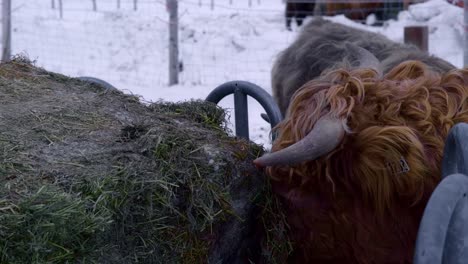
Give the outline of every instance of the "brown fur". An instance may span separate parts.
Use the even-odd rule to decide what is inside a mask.
[[[390,70],[382,79],[378,79],[376,72],[368,69],[344,70],[335,70],[305,84],[293,96],[285,120],[278,125],[279,136],[273,146],[272,151],[283,149],[304,137],[313,127],[319,117],[329,114],[346,119],[349,130],[340,146],[325,157],[293,167],[278,166],[267,168],[267,173],[274,179],[273,188],[285,198],[293,238],[296,243],[296,253],[292,262],[300,263],[411,263],[419,223],[428,198],[440,179],[441,161],[445,140],[451,127],[458,122],[468,122],[468,70],[453,70],[444,74],[433,71],[423,63],[416,61],[406,61]],[[402,159],[409,165],[409,172],[401,171],[400,163]]]
[[[352,20],[361,21],[365,21],[368,15],[374,13],[380,9],[384,8],[384,2],[356,2],[354,1],[344,2],[326,1],[326,5],[327,15],[331,16],[339,14],[345,14],[345,16]]]

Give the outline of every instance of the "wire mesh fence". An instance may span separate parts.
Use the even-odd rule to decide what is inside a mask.
[[[428,27],[429,37],[429,52],[444,58],[459,67],[463,66],[464,33],[463,20],[463,9],[458,4],[443,0],[416,1],[378,0],[315,0],[178,0],[178,86],[169,86],[169,9],[166,0],[43,0],[39,1],[21,0],[11,0],[11,44],[12,54],[24,53],[38,65],[52,71],[71,76],[90,76],[102,79],[120,89],[141,95],[148,100],[162,99],[175,101],[196,98],[205,98],[213,88],[228,81],[243,80],[257,84],[270,92],[270,71],[277,54],[292,42],[300,28],[295,19],[298,14],[308,19],[313,16],[321,15],[334,21],[381,33],[398,42],[403,42],[404,28],[411,25],[423,25]],[[268,131],[268,124],[257,125],[253,124],[252,129]],[[249,105],[249,110],[261,112],[260,105]],[[288,18],[292,18],[288,29]],[[181,93],[182,88],[188,92]]]
[[[168,84],[168,45],[169,15],[166,2],[162,0],[94,0],[86,1],[72,0],[30,1],[12,0],[12,52],[27,54],[48,69],[70,75],[93,75],[124,86],[147,86],[160,87]],[[215,85],[234,79],[243,79],[268,86],[270,68],[276,54],[290,43],[296,34],[285,32],[286,21],[300,16],[325,15],[329,16],[339,14],[358,23],[377,24],[381,26],[390,19],[397,21],[398,15],[410,4],[423,1],[369,0],[346,1],[338,0],[287,0],[286,4],[279,0],[274,3],[254,0],[237,1],[227,0],[180,0],[179,21],[179,65],[180,83],[188,85]],[[446,44],[462,45],[462,32],[448,36],[441,34],[431,34],[430,50],[437,54]],[[429,24],[431,33],[448,26],[460,31],[463,22],[455,16],[452,23],[432,22],[420,12],[414,15],[414,23]],[[391,36],[400,42],[403,37],[402,32],[396,32]],[[371,29],[385,32],[388,27]],[[425,13],[432,13],[429,5]],[[461,59],[452,58],[456,63]]]

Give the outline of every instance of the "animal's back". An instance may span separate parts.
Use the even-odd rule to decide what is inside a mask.
[[[318,77],[323,73],[339,68],[354,66],[354,54],[343,45],[347,42],[355,44],[371,52],[381,62],[384,74],[406,60],[417,60],[423,62],[436,72],[443,73],[455,68],[453,65],[439,58],[430,55],[414,46],[394,42],[380,34],[363,30],[317,18],[305,25],[297,38],[290,46],[280,53],[273,67],[271,80],[273,95],[282,113],[285,114],[291,97],[299,88],[307,82]]]

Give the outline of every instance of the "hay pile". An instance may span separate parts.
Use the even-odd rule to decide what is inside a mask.
[[[0,64],[0,263],[225,263],[272,262],[279,261],[291,249],[284,236],[285,228],[275,200],[270,197],[264,178],[252,165],[251,160],[262,154],[263,150],[254,144],[229,137],[226,132],[225,112],[217,106],[204,102],[142,104],[139,98],[46,71],[36,67],[25,58],[19,57],[11,62]]]

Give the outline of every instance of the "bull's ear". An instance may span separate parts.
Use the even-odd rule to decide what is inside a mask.
[[[347,42],[346,44],[345,42],[345,48],[349,50],[356,57],[358,62],[359,62],[359,68],[371,68],[377,71],[380,77],[381,75],[382,77],[383,73],[382,67],[380,62],[372,53],[365,49],[359,46],[352,43]]]

